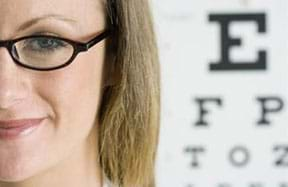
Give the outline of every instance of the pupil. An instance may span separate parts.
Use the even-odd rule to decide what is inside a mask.
[[[53,46],[53,41],[49,39],[40,39],[39,44],[40,46],[45,48],[46,47]]]

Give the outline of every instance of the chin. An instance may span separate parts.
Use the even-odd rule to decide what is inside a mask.
[[[26,169],[24,169],[28,167],[20,166],[13,166],[11,165],[4,168],[3,169],[1,165],[0,172],[0,181],[3,182],[18,182],[23,181],[33,176],[36,172],[31,169],[33,168]]]
[[[41,171],[41,162],[43,166],[43,163],[46,163],[44,162],[39,161],[39,163],[37,163],[37,159],[32,159],[30,157],[30,160],[24,159],[22,157],[22,159],[18,157],[17,159],[11,160],[8,163],[6,160],[6,163],[1,160],[0,161],[0,183],[3,182],[19,182],[24,181],[36,175]]]

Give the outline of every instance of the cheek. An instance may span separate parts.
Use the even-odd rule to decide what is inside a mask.
[[[66,67],[66,68],[42,75],[41,82],[37,82],[38,87],[37,89],[42,101],[47,103],[46,104],[50,107],[53,114],[51,114],[53,134],[52,134],[54,141],[57,141],[57,144],[61,150],[61,145],[67,145],[67,141],[72,145],[77,143],[77,140],[85,138],[91,129],[100,103],[100,99],[103,65],[103,54],[91,51],[78,56],[73,63]]]

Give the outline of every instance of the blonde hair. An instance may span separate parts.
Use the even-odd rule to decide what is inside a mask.
[[[114,85],[107,87],[103,95],[99,117],[100,121],[99,140],[100,163],[103,170],[107,177],[115,184],[121,187],[155,187],[154,174],[155,157],[157,149],[159,126],[160,99],[159,66],[157,50],[150,11],[147,0],[107,0],[106,4],[108,12],[108,21],[112,13],[114,24],[116,21],[116,30],[111,40],[107,44],[107,56],[113,54],[115,60],[107,62],[111,66],[115,66],[119,75],[117,81]]]

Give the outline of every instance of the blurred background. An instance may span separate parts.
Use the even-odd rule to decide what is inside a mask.
[[[288,77],[288,0],[151,0],[158,40],[162,73],[162,111],[160,143],[157,161],[157,187],[288,187],[288,117],[287,113]]]

